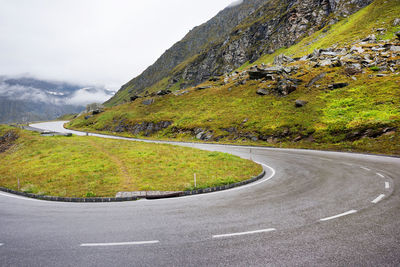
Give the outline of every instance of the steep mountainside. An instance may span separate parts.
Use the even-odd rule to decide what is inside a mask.
[[[54,119],[64,114],[71,113],[78,113],[84,110],[86,104],[94,102],[101,102],[111,97],[113,92],[101,88],[89,87],[85,87],[64,82],[54,82],[25,77],[19,78],[8,78],[3,75],[0,79],[0,123],[22,122]]]
[[[106,103],[109,106],[125,102],[135,95],[167,89],[172,91],[201,83],[215,76],[220,76],[232,71],[248,61],[253,62],[266,53],[272,53],[279,48],[291,46],[302,38],[313,33],[327,25],[335,22],[340,18],[351,14],[368,4],[373,0],[275,0],[253,1],[248,0],[238,6],[224,10],[208,22],[190,32],[184,39],[176,44],[164,54],[155,64],[148,68],[145,72],[122,87],[115,97]]]
[[[191,30],[184,38],[169,49],[151,66],[140,75],[127,83],[120,90],[113,98],[105,103],[111,105],[117,104],[129,99],[130,96],[141,93],[157,83],[162,81],[165,86],[171,83],[179,83],[180,81],[169,80],[170,71],[180,64],[201,52],[208,45],[219,41],[225,39],[228,34],[242,21],[246,18],[260,6],[268,0],[245,0],[241,5],[226,8],[213,18],[207,22]]]
[[[260,145],[376,152],[400,155],[400,0],[377,0],[354,14],[342,18],[336,23],[327,25],[314,33],[306,36],[293,46],[278,49],[272,54],[264,53],[253,63],[247,62],[232,72],[223,76],[214,78],[194,87],[190,87],[173,92],[164,89],[146,96],[132,97],[130,102],[106,109],[104,113],[78,117],[70,123],[70,128],[118,134],[128,136],[192,141],[197,140],[234,143],[252,143]]]

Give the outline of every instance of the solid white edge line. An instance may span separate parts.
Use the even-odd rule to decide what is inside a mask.
[[[385,189],[390,189],[390,183],[389,182],[385,182]]]
[[[253,234],[269,232],[273,231],[277,231],[276,230],[275,228],[268,228],[270,229],[265,229],[252,231],[236,233],[224,234],[217,235],[213,235],[212,238],[216,238],[231,237],[236,236],[249,235]]]
[[[323,218],[324,219],[320,219],[320,221],[326,221],[338,218],[344,216],[352,214],[357,212],[357,210],[351,210],[340,214],[329,217]]]
[[[8,194],[0,193],[1,196],[5,196],[6,197],[19,199],[29,201],[42,201],[40,200],[31,198],[25,197],[16,196]]]
[[[159,243],[159,241],[158,240],[154,240],[152,241],[146,241],[128,242],[108,243],[86,243],[79,245],[82,247],[90,247],[107,246],[122,246],[137,245],[154,244]]]
[[[380,173],[376,173],[377,175],[383,178],[385,178],[385,176]]]
[[[371,202],[375,204],[376,204],[382,200],[385,196],[386,195],[382,194],[380,195],[375,199],[372,201]]]

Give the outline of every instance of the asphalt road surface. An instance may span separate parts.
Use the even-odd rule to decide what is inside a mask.
[[[400,181],[400,158],[343,153],[300,150],[293,150],[201,144],[180,144],[203,149],[227,152],[262,163],[267,173],[264,179],[250,185],[221,192],[179,198],[159,200],[144,200],[120,203],[55,203],[24,198],[0,192],[0,266],[240,266],[349,266],[400,266],[400,194],[398,188]],[[32,125],[39,128],[66,132],[60,122]]]

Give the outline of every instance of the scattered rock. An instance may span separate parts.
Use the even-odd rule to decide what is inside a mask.
[[[102,104],[96,103],[91,103],[93,104],[88,104],[86,107],[86,113],[92,113],[92,115],[100,114],[100,113],[104,111],[104,106]]]
[[[350,84],[347,83],[333,83],[335,84],[328,85],[328,89],[334,90],[332,89],[338,89],[346,87]]]
[[[400,53],[400,46],[391,46],[390,51],[394,52],[395,53]]]
[[[130,97],[130,101],[132,102],[141,97],[137,95],[135,95]]]
[[[287,64],[293,62],[295,62],[293,61],[295,60],[290,57],[283,55],[285,54],[281,54],[279,55],[274,58],[274,63],[272,64],[276,65],[280,65]]]
[[[156,93],[157,96],[162,96],[170,94],[171,92],[171,91],[167,89],[165,90],[161,90]]]
[[[400,24],[400,18],[396,18],[393,23],[393,26],[399,26]]]
[[[376,42],[376,36],[373,34],[370,35],[366,37],[366,38],[361,41],[363,42]]]
[[[396,35],[399,40],[400,38],[400,31],[398,31],[394,34]]]
[[[362,48],[358,46],[353,46],[350,50],[350,52],[356,52],[362,54],[360,53],[364,53],[365,50]]]
[[[212,88],[212,86],[201,86],[194,89],[196,90],[199,91],[197,90],[202,90]]]
[[[295,107],[300,108],[305,106],[308,102],[303,100],[296,100],[295,103]]]
[[[142,103],[144,105],[150,105],[154,103],[154,99],[145,99],[147,100],[143,100]]]
[[[297,86],[293,84],[287,80],[286,79],[282,79],[278,82],[277,86],[274,91],[279,96],[286,96],[293,92],[297,89]]]
[[[386,29],[384,28],[379,28],[375,30],[380,34],[384,34],[382,33],[386,32]]]
[[[11,130],[7,132],[2,136],[0,136],[0,153],[4,152],[10,148],[19,137],[19,136],[16,131],[12,130]]]
[[[326,76],[326,74],[328,73],[324,72],[322,73],[321,73],[312,79],[311,80],[306,86],[307,87],[309,87],[313,85],[318,81],[322,79]]]
[[[258,89],[256,93],[259,95],[264,96],[269,94],[269,91],[265,89],[261,88],[262,89]]]

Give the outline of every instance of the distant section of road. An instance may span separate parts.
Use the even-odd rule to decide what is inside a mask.
[[[400,262],[400,193],[396,187],[400,181],[400,158],[355,154],[290,149],[286,150],[266,148],[172,142],[175,144],[230,153],[255,160],[270,167],[267,174],[271,179],[240,188],[214,193],[181,198],[158,200],[141,200],[136,202],[83,204],[30,201],[0,193],[0,262],[2,266],[178,266],[203,266],[218,265],[237,266],[346,265],[376,266],[381,265],[399,266]],[[31,125],[38,128],[54,131],[70,132],[82,135],[86,134],[63,129],[61,121]]]

